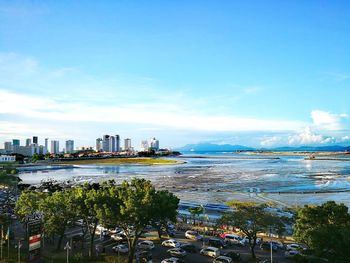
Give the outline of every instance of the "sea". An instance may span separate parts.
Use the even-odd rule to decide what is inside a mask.
[[[273,202],[281,206],[301,206],[307,204],[318,204],[331,200],[350,206],[350,161],[324,160],[305,160],[303,156],[277,156],[236,154],[219,152],[191,152],[172,159],[176,159],[183,163],[171,165],[86,165],[62,166],[38,166],[21,168],[19,175],[23,183],[36,185],[43,181],[50,179],[69,184],[79,184],[85,182],[99,182],[112,179],[118,182],[135,178],[144,178],[152,181],[156,188],[169,190],[178,196],[182,201],[203,204],[223,204],[230,200],[238,200],[264,202]]]

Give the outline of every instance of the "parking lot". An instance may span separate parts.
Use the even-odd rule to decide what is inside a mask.
[[[175,236],[171,237],[181,243],[187,243],[194,244],[198,249],[196,253],[189,253],[183,258],[184,262],[193,263],[209,263],[213,262],[213,258],[199,254],[199,250],[203,247],[203,241],[198,241],[192,240],[185,238],[185,231],[175,231]],[[169,247],[163,247],[160,243],[168,238],[163,238],[161,241],[157,240],[157,233],[154,231],[149,232],[142,238],[139,240],[153,240],[154,242],[155,248],[151,250],[153,260],[152,262],[156,263],[160,263],[163,259],[173,257],[166,252],[171,248]],[[101,240],[99,237],[96,237],[95,246],[103,247],[104,251],[100,251],[101,253],[109,255],[116,255],[118,254],[111,249],[119,243],[108,237]],[[248,262],[251,258],[251,254],[249,246],[244,246],[235,245],[219,250],[223,253],[233,251],[241,254],[241,260],[238,262]],[[273,252],[273,262],[285,263],[294,262],[291,260],[286,258],[284,255],[285,250],[278,250],[277,252]],[[258,244],[255,248],[256,256],[261,260],[270,258],[270,250],[261,250]],[[205,236],[205,240],[208,240],[209,236]],[[121,258],[126,257],[121,254],[120,256]],[[70,233],[74,235],[74,231]]]

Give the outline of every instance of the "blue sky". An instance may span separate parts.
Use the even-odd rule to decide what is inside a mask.
[[[261,147],[288,145],[303,145],[350,144],[350,2],[344,1],[219,1],[0,1],[0,143],[15,138],[24,139],[37,134],[42,143],[45,137],[62,140],[73,138],[78,146],[93,146],[96,138],[106,134],[120,134],[122,138],[130,137],[137,149],[142,139],[158,137],[162,147],[175,147],[198,142],[230,143]]]

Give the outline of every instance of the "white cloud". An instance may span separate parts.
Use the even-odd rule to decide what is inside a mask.
[[[348,115],[346,114],[334,114],[329,112],[318,110],[313,110],[311,113],[311,117],[316,128],[322,130],[334,131],[338,131],[343,129],[343,122],[348,119]]]
[[[277,136],[273,136],[273,137],[266,138],[261,141],[260,144],[260,145],[264,147],[268,147],[275,146],[281,143],[282,141],[283,143],[283,138]]]
[[[257,86],[253,86],[251,87],[247,87],[243,89],[243,91],[244,93],[249,95],[251,94],[255,94],[259,93],[262,89],[261,87]]]
[[[156,104],[152,103],[148,104],[132,104],[120,106],[104,105],[100,106],[81,103],[64,102],[50,98],[30,95],[25,95],[7,91],[0,90],[0,113],[5,114],[12,114],[28,118],[48,120],[84,122],[117,123],[125,123],[148,124],[165,127],[189,130],[216,131],[285,131],[298,129],[304,124],[296,121],[291,121],[269,120],[231,116],[214,116],[194,114],[181,110],[181,107],[172,104],[160,103]]]
[[[302,133],[294,135],[288,137],[288,143],[291,145],[304,145],[323,144],[329,144],[335,142],[336,140],[335,138],[331,137],[313,133],[309,127],[307,127]]]
[[[341,82],[346,80],[350,78],[350,75],[348,74],[336,72],[326,72],[324,73],[326,78],[327,79],[337,82]]]

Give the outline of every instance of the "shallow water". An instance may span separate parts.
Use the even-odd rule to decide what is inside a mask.
[[[62,169],[52,169],[48,166],[44,169],[28,168],[21,170],[20,176],[24,183],[36,184],[43,180],[50,178],[60,181],[73,181],[80,182],[85,180],[98,181],[113,179],[117,181],[128,180],[134,177],[146,178],[152,181],[156,187],[172,191],[183,200],[189,201],[217,203],[232,199],[269,199],[278,200],[284,203],[291,204],[317,203],[332,199],[350,202],[350,161],[315,161],[305,160],[301,157],[295,157],[281,156],[280,159],[231,159],[218,157],[214,158],[180,158],[188,163],[175,165],[89,165],[69,167]]]

